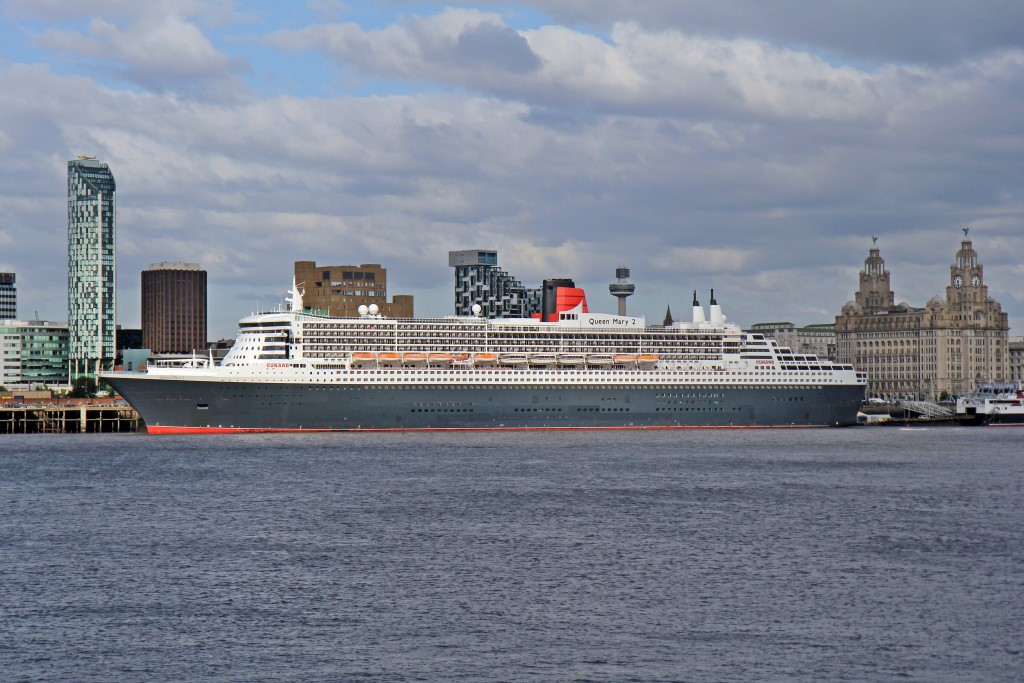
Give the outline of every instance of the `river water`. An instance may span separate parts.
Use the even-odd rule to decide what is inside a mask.
[[[864,427],[832,430],[748,430],[260,435],[157,437],[138,434],[0,436],[0,679],[7,681],[878,681],[1017,681],[1024,677],[1024,429]]]

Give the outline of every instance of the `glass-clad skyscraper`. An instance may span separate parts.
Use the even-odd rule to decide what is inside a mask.
[[[88,156],[68,161],[68,295],[69,365],[71,380],[83,375],[93,376],[99,368],[112,367],[115,357],[115,236],[116,184],[108,165]]]

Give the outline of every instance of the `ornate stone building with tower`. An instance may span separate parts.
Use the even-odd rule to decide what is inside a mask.
[[[854,300],[845,304],[836,319],[837,360],[868,372],[868,396],[891,400],[898,399],[936,400],[973,391],[979,383],[1007,381],[1009,377],[1008,319],[1000,304],[989,296],[981,264],[965,229],[964,238],[951,266],[945,297],[935,296],[922,308],[915,308],[904,302],[897,304],[890,283],[890,274],[877,246],[873,244],[860,275],[860,285]]]

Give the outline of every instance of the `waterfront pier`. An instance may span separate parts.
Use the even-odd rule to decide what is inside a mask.
[[[20,407],[0,406],[0,434],[65,433],[103,433],[139,431],[142,425],[141,418],[135,410],[127,406],[93,405],[43,405]]]

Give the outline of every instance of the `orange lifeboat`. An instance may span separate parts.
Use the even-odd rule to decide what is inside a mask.
[[[637,358],[635,354],[614,354],[613,360],[615,364],[628,365],[636,363]]]
[[[367,363],[375,363],[377,358],[377,354],[370,352],[356,352],[351,354],[351,362],[360,364]]]
[[[428,364],[443,365],[451,364],[453,358],[452,354],[448,353],[430,353],[427,357]]]
[[[419,365],[425,363],[427,358],[427,354],[420,352],[405,352],[402,357],[403,363],[407,365]]]
[[[640,354],[637,358],[638,364],[645,365],[651,365],[655,363],[659,360],[659,355],[655,354]]]
[[[401,362],[402,357],[400,353],[394,352],[382,352],[377,355],[378,362],[383,363],[397,363]]]
[[[473,356],[474,362],[477,364],[492,364],[497,362],[498,358],[497,354],[491,353],[475,353]]]

